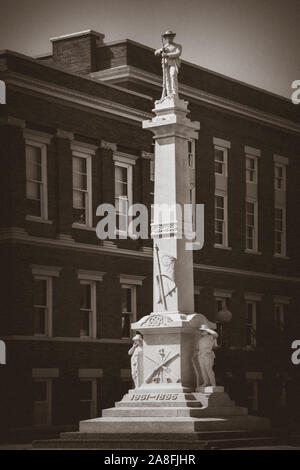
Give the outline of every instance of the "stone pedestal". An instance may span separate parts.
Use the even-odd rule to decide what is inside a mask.
[[[168,393],[179,392],[189,392],[195,390],[195,376],[192,364],[192,356],[194,352],[195,342],[194,335],[197,330],[204,322],[211,327],[216,326],[207,320],[202,314],[192,314],[188,315],[182,314],[154,313],[143,318],[138,322],[132,324],[132,328],[140,332],[143,336],[143,383],[137,390],[142,393],[151,391]]]

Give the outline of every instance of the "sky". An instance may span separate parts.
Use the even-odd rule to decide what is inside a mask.
[[[183,59],[216,72],[281,95],[290,98],[291,94],[291,83],[300,78],[300,0],[83,0],[0,0],[0,49],[10,49],[27,55],[34,56],[52,51],[49,38],[88,29],[93,29],[104,34],[107,42],[128,38],[154,48],[160,47],[160,34],[167,29],[171,29],[177,33],[176,41],[183,45]]]

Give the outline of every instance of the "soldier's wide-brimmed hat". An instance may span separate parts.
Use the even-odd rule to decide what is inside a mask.
[[[209,326],[205,325],[200,325],[202,326],[198,329],[201,331],[205,331],[210,334],[216,337],[218,336],[217,332],[207,327]]]
[[[143,338],[141,334],[137,333],[132,339],[133,341],[136,340],[142,340]]]
[[[165,37],[170,36],[175,37],[176,35],[177,34],[171,31],[172,30],[169,30],[165,31],[162,35],[162,37]]]

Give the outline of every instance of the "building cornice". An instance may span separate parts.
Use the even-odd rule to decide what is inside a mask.
[[[280,117],[274,114],[268,113],[233,101],[201,90],[184,84],[179,84],[179,92],[187,98],[191,98],[202,104],[211,105],[217,108],[235,113],[246,118],[262,122],[270,126],[280,128],[296,134],[300,134],[300,124],[285,118]],[[161,87],[162,79],[160,76],[144,71],[132,66],[124,65],[97,72],[97,78],[103,82],[111,84],[116,84],[122,80],[129,78],[137,82],[144,82],[157,87]]]
[[[152,114],[108,100],[81,92],[56,85],[30,77],[30,78],[14,72],[5,74],[4,80],[6,84],[36,94],[41,94],[53,100],[58,99],[64,101],[73,107],[81,107],[86,108],[116,116],[117,118],[121,118],[138,123],[140,124],[143,120],[152,118]]]
[[[43,336],[17,335],[10,335],[8,336],[2,336],[1,338],[6,341],[24,341],[47,342],[54,342],[77,343],[86,343],[119,344],[131,344],[132,340],[130,339],[101,338],[92,338],[70,337],[61,337],[53,336],[55,337]]]
[[[65,248],[88,252],[124,257],[146,259],[151,260],[154,254],[150,252],[117,248],[113,248],[90,244],[66,241],[61,239],[54,239],[50,238],[33,236],[28,234],[24,229],[14,228],[0,229],[0,243],[5,243],[9,242],[22,243],[30,245],[43,246],[65,249]],[[199,264],[194,264],[194,270],[196,270],[210,273],[227,274],[269,280],[300,283],[300,277],[268,273],[264,272],[252,271],[222,266]]]

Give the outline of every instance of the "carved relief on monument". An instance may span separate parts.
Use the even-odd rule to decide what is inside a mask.
[[[172,362],[181,355],[179,352],[175,353],[170,350],[167,353],[164,348],[159,348],[157,356],[157,360],[156,360],[149,356],[145,355],[145,359],[146,358],[154,364],[153,370],[151,372],[145,379],[145,383],[173,383],[179,381],[172,374]]]
[[[177,289],[175,277],[175,270],[176,258],[168,254],[159,252],[158,246],[156,243],[155,248],[156,257],[155,259],[157,268],[157,272],[156,277],[158,298],[157,303],[164,305],[165,310],[168,310],[167,305],[167,298],[173,296]]]
[[[140,322],[140,326],[147,327],[152,327],[167,326],[172,323],[172,320],[168,317],[164,315],[160,314],[152,314],[142,319],[144,320]]]

